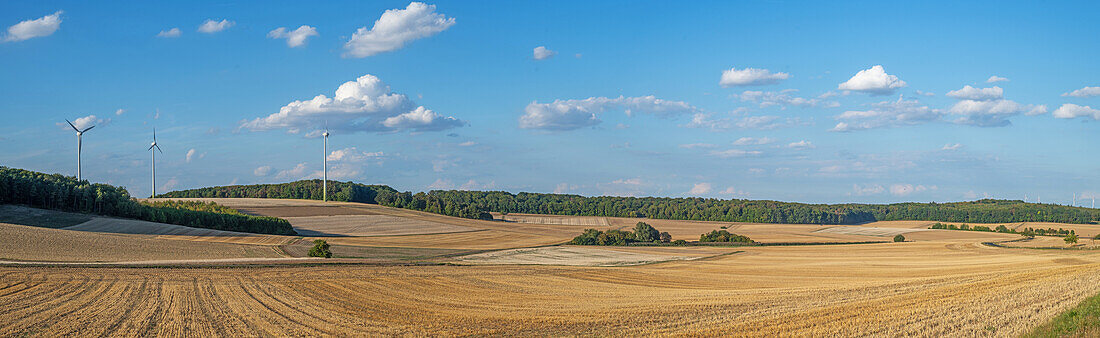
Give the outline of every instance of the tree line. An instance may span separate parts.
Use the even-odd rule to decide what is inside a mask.
[[[982,199],[977,201],[942,203],[851,204],[809,204],[762,200],[695,198],[584,196],[579,195],[492,191],[435,190],[417,193],[401,192],[387,186],[330,181],[330,199],[383,205],[467,218],[489,219],[488,212],[687,220],[768,223],[825,224],[856,224],[875,221],[900,220],[920,220],[950,222],[993,223],[1026,222],[1088,223],[1100,221],[1100,209],[1029,203],[1017,200]],[[169,192],[160,197],[242,197],[321,199],[321,180],[306,180],[291,183],[216,187]]]
[[[231,231],[286,235],[297,234],[286,220],[270,217],[259,217],[240,214],[235,210],[223,206],[196,202],[168,202],[144,203],[134,200],[124,188],[109,185],[76,180],[75,178],[58,174],[48,174],[0,166],[0,204],[19,204],[48,209],[122,217],[194,227]]]

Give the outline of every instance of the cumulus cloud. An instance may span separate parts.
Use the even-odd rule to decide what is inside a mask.
[[[941,149],[942,150],[957,150],[963,147],[963,145],[959,143],[951,144],[949,143],[944,145]]]
[[[127,111],[123,109],[117,109],[115,113],[116,116],[119,116],[125,113]]]
[[[1004,77],[993,75],[986,80],[986,83],[990,83],[1005,82],[1009,81],[1009,79]]]
[[[73,125],[78,129],[83,130],[94,125],[102,125],[110,123],[111,119],[105,119],[99,118],[95,115],[89,115],[87,116],[81,117],[71,121]],[[65,130],[70,130],[73,128],[68,125],[68,123],[60,122],[55,124]]]
[[[782,118],[778,116],[764,115],[766,116],[745,116],[737,118],[714,118],[712,115],[704,113],[696,113],[688,124],[683,125],[682,127],[707,129],[713,131],[725,131],[733,129],[745,129],[768,130],[804,124],[799,118]]]
[[[812,107],[822,106],[827,107],[837,107],[840,103],[833,101],[823,101],[813,98],[808,99],[791,95],[791,93],[798,91],[794,89],[788,89],[779,92],[749,91],[745,91],[737,96],[743,101],[759,102],[760,107],[780,106],[785,108],[787,106]]]
[[[790,77],[788,73],[778,72],[774,73],[766,69],[748,68],[739,70],[735,68],[731,68],[722,72],[720,83],[722,87],[764,85],[775,84]]]
[[[904,100],[900,95],[897,101],[885,101],[873,104],[871,109],[863,111],[847,111],[835,117],[840,121],[831,131],[845,132],[868,129],[922,124],[940,119],[944,115],[941,110],[922,105],[916,100]]]
[[[160,31],[156,36],[162,38],[175,38],[181,36],[182,32],[179,28],[174,27],[174,28],[169,29]]]
[[[298,133],[304,130],[319,130],[326,120],[330,127],[340,131],[355,132],[380,132],[410,130],[415,131],[438,131],[462,126],[466,123],[453,117],[445,117],[422,106],[418,106],[405,95],[392,92],[389,86],[373,75],[367,74],[353,81],[349,81],[339,86],[332,98],[322,94],[305,101],[294,101],[280,108],[279,112],[268,116],[242,122],[240,127],[255,131],[278,129],[286,129],[292,133]]]
[[[860,71],[847,81],[838,85],[838,89],[842,90],[863,92],[873,95],[884,95],[891,94],[898,88],[905,87],[906,83],[895,76],[886,73],[881,65],[877,65],[868,69]]]
[[[595,125],[601,122],[596,115],[607,111],[622,110],[629,116],[638,113],[643,113],[661,116],[670,116],[694,112],[699,110],[686,102],[663,100],[651,95],[639,97],[627,97],[621,96],[616,98],[600,97],[592,97],[584,99],[556,100],[550,103],[531,102],[525,109],[525,114],[520,117],[519,122],[520,128],[529,129],[556,130],[560,131],[576,129]]]
[[[220,32],[225,30],[235,25],[236,22],[225,19],[218,21],[211,19],[207,19],[198,27],[197,31],[203,33],[210,34]]]
[[[307,164],[303,162],[298,164],[293,168],[279,171],[275,176],[278,179],[293,179],[295,180],[305,178],[308,170]]]
[[[386,10],[370,29],[366,27],[360,27],[345,45],[345,57],[361,58],[402,48],[408,42],[437,34],[449,28],[455,24],[455,19],[435,12],[436,6],[418,2],[412,2],[404,9],[394,9]]]
[[[861,185],[857,184],[853,184],[853,194],[859,196],[874,195],[884,193],[885,189],[882,185],[874,184]]]
[[[901,184],[894,184],[889,189],[891,194],[897,196],[905,196],[909,195],[913,193],[917,193],[932,189],[935,189],[935,186],[927,187],[923,185]]]
[[[712,189],[711,183],[707,183],[703,182],[705,183],[700,183],[694,184],[692,188],[689,190],[688,194],[693,195],[704,195],[710,193]]]
[[[733,197],[744,196],[748,196],[749,194],[747,192],[739,190],[732,186],[730,186],[720,192],[718,192],[718,194],[723,195],[729,195]]]
[[[957,99],[964,100],[985,101],[990,100],[1003,99],[1003,89],[997,86],[994,86],[990,88],[977,88],[967,85],[960,89],[948,92],[946,96]]]
[[[732,143],[735,145],[762,145],[772,143],[776,140],[766,137],[759,138],[747,137],[742,137]]]
[[[62,21],[60,16],[64,11],[58,11],[52,14],[36,19],[23,21],[11,26],[7,29],[7,33],[4,37],[2,42],[12,42],[25,40],[38,37],[43,37],[51,35],[58,30]]]
[[[550,58],[554,56],[554,55],[558,53],[543,46],[538,46],[533,49],[533,56],[535,60],[542,60]]]
[[[817,147],[810,142],[805,140],[799,140],[801,141],[789,143],[787,146],[788,148],[797,149],[811,149]]]
[[[382,151],[374,152],[359,151],[356,146],[333,151],[327,156],[327,160],[331,162],[351,162],[355,163],[383,157],[384,153]]]
[[[1090,106],[1082,106],[1074,104],[1070,104],[1064,104],[1053,112],[1053,116],[1056,118],[1065,119],[1069,119],[1079,117],[1090,117],[1096,120],[1100,120],[1100,110],[1091,108]]]
[[[1062,94],[1063,97],[1089,97],[1100,96],[1100,87],[1092,87],[1086,86],[1086,87]]]
[[[190,163],[196,153],[196,151],[193,147],[192,149],[188,150],[186,154],[185,161],[188,163]]]
[[[266,176],[270,174],[272,170],[272,166],[260,166],[255,169],[253,173],[256,176]]]
[[[953,114],[961,115],[961,117],[955,120],[954,123],[984,127],[998,127],[1007,126],[1012,123],[1007,118],[1023,113],[1027,115],[1038,115],[1046,113],[1047,109],[1045,105],[1023,105],[1010,100],[998,99],[981,101],[973,100],[961,100],[951,107],[949,111]]]
[[[267,36],[272,39],[286,39],[287,46],[292,48],[297,47],[304,46],[309,37],[318,35],[317,31],[313,26],[303,25],[294,30],[289,31],[284,27],[277,28],[269,32]]]

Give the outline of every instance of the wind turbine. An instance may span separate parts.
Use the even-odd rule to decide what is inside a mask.
[[[323,177],[323,201],[327,203],[327,158],[328,154],[327,149],[327,140],[330,134],[326,128],[322,135],[324,139],[324,144]]]
[[[152,157],[152,193],[151,197],[156,197],[155,188],[155,156],[156,152],[151,150],[155,149],[163,153],[162,149],[157,145],[155,134],[155,127],[153,130],[153,141],[151,146],[147,149],[151,151]]]
[[[82,134],[94,128],[94,125],[84,129],[85,130],[81,130],[75,127],[71,122],[66,119],[66,122],[76,131],[78,140],[78,157],[77,155],[78,162],[78,166],[77,177],[78,181],[82,181],[81,166],[82,139]]]

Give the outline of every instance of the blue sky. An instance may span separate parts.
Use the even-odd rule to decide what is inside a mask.
[[[0,103],[0,165],[75,175],[76,139],[64,119],[99,125],[84,136],[84,178],[124,186],[136,197],[150,194],[148,146],[154,126],[164,154],[157,157],[157,191],[217,185],[283,182],[318,176],[323,156],[318,129],[330,128],[330,178],[391,185],[400,190],[461,189],[575,193],[585,195],[690,196],[820,202],[952,201],[991,197],[1069,204],[1074,193],[1086,207],[1099,190],[1100,70],[1096,3],[958,2],[885,3],[751,2],[505,2],[435,1],[430,3],[338,1],[314,2],[40,2],[0,3]]]

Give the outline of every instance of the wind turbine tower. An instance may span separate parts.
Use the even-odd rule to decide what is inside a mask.
[[[81,164],[82,140],[82,134],[94,128],[94,125],[89,127],[82,130],[79,129],[69,121],[66,118],[66,122],[76,131],[78,140],[78,152],[77,159],[78,164],[77,177],[78,181],[82,181]]]
[[[153,141],[151,146],[147,149],[151,151],[152,157],[152,193],[151,197],[156,197],[155,188],[155,157],[156,151],[153,151],[154,148],[162,153],[163,153],[162,149],[158,145],[156,141],[155,134],[155,127],[153,133]]]
[[[324,154],[323,167],[323,201],[327,203],[327,158],[328,154],[327,149],[327,140],[330,135],[326,128],[326,131],[322,135],[324,139]]]

